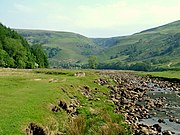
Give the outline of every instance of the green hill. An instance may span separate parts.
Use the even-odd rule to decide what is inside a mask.
[[[180,66],[180,21],[176,21],[165,25],[150,29],[128,36],[107,38],[88,38],[78,34],[68,32],[64,32],[32,30],[17,30],[18,34],[19,33],[29,41],[29,43],[38,43],[42,44],[49,57],[50,65],[53,67],[65,67],[80,66],[84,64],[87,64],[89,56],[95,55],[98,58],[99,64],[98,68],[102,69],[106,68],[115,69],[133,69],[137,70],[156,69],[156,67],[161,68],[179,68]],[[147,69],[141,69],[145,67]]]
[[[89,56],[97,54],[101,49],[101,47],[96,45],[92,40],[84,36],[78,34],[67,32],[46,31],[41,30],[15,30],[28,40],[29,43],[37,44],[42,44],[44,48],[48,55],[51,66],[52,67],[69,67],[70,65],[73,66],[79,66],[85,63],[87,63],[87,60]]]
[[[106,63],[112,63],[112,62],[116,63],[121,62],[121,64],[125,64],[127,65],[139,63],[143,62],[156,67],[171,68],[173,68],[180,67],[180,62],[179,64],[180,58],[180,21],[175,21],[177,22],[169,23],[169,24],[154,28],[137,33],[129,36],[104,39],[104,41],[112,40],[114,44],[108,45],[109,47],[98,54],[99,61],[106,61]],[[97,42],[97,39],[95,43],[101,45],[103,40]],[[107,46],[107,43],[102,45]]]

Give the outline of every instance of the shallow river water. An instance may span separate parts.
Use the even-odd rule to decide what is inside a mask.
[[[180,95],[180,92],[180,91],[174,91],[166,89],[164,89],[156,87],[155,88],[153,84],[151,84],[152,86],[152,90],[147,93],[151,98],[155,99],[161,97],[165,97],[166,99],[164,102],[164,107],[151,110],[151,113],[155,113],[156,114],[155,116],[151,116],[151,118],[145,119],[140,120],[138,123],[142,123],[150,125],[158,124],[162,127],[162,131],[167,130],[173,131],[175,134],[176,135],[180,135],[180,124],[175,121],[179,120],[179,121],[180,122],[180,97],[179,95],[178,97],[178,93]],[[161,119],[163,120],[163,123],[159,123],[158,120]],[[172,121],[174,122],[169,122]]]

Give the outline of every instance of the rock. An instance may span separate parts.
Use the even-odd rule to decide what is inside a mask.
[[[60,109],[56,106],[55,105],[52,109],[53,112],[58,112]]]
[[[88,90],[90,90],[89,86],[83,86],[84,90],[90,91]]]
[[[115,104],[119,102],[120,101],[114,98],[111,99],[114,103]]]
[[[151,115],[156,116],[158,114],[156,112],[152,112]]]
[[[95,101],[100,101],[101,99],[100,98],[96,98]]]
[[[123,98],[121,103],[124,104],[128,104],[128,103],[127,99]]]
[[[96,83],[100,85],[104,85],[108,84],[108,81],[105,79],[100,78],[100,79],[93,81]]]
[[[75,76],[80,77],[85,77],[86,74],[83,72],[77,72],[73,75]]]
[[[170,123],[171,122],[174,122],[175,121],[174,118],[170,117],[172,118],[169,118]]]
[[[76,110],[74,107],[68,107],[66,111],[67,111],[68,115],[69,114],[77,111]]]
[[[60,100],[58,103],[58,106],[65,110],[67,110],[67,103],[64,101]]]
[[[72,105],[76,107],[79,105],[80,105],[80,101],[76,99],[71,99],[70,105],[74,104]]]
[[[154,124],[153,127],[159,132],[161,132],[161,126],[158,124]]]
[[[178,124],[180,124],[180,120],[178,119],[177,119],[174,121]]]
[[[166,122],[162,119],[159,119],[158,122],[160,123],[164,123]]]
[[[150,128],[149,133],[148,135],[158,135],[158,131],[156,131],[151,129]]]
[[[119,73],[115,72],[111,73],[106,72],[101,74],[102,78],[95,80],[94,82],[100,85],[103,85],[108,84],[108,88],[111,94],[107,95],[112,100],[109,100],[105,101],[113,102],[116,106],[115,112],[118,113],[124,114],[127,123],[130,124],[137,124],[134,128],[134,135],[155,135],[160,134],[161,130],[161,126],[158,124],[154,124],[153,127],[143,125],[139,125],[137,121],[145,118],[149,118],[151,113],[151,115],[157,115],[158,111],[164,112],[165,101],[168,100],[164,97],[160,97],[155,99],[152,98],[152,94],[148,96],[148,91],[153,90],[151,91],[156,91],[160,90],[160,92],[164,89],[170,89],[168,90],[174,89],[179,87],[179,85],[174,86],[174,84],[167,81],[160,80],[159,78],[155,78],[141,77],[134,75],[134,73]],[[103,75],[110,78],[111,79],[115,82],[115,85],[109,84],[107,80],[103,78]],[[164,119],[159,119],[158,122],[161,123],[165,123]],[[170,120],[175,121],[180,122],[171,117]],[[165,94],[167,93],[163,93],[161,94]],[[154,113],[151,112],[154,111]],[[94,98],[95,99],[98,97]]]
[[[43,128],[39,126],[34,123],[30,123],[28,127],[27,126],[26,131],[27,135],[48,135]]]
[[[49,108],[52,110],[50,111],[56,112],[60,111],[60,108],[55,105],[51,104],[50,103]]]
[[[98,90],[98,88],[93,88],[96,90]]]
[[[162,132],[162,135],[172,135],[172,132],[168,130],[166,130]]]
[[[58,79],[51,78],[50,80],[49,78],[49,83],[58,82]]]
[[[145,135],[149,135],[149,129],[148,131],[147,127],[142,127],[141,130],[141,132],[145,134]]]

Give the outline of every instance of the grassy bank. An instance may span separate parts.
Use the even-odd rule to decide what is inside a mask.
[[[144,75],[151,75],[155,77],[160,77],[174,79],[172,78],[179,79],[180,79],[180,71],[166,71],[162,72],[143,72],[142,74],[142,72],[139,74]]]
[[[25,131],[29,123],[33,122],[47,130],[53,134],[59,132],[67,134],[103,134],[101,133],[116,134],[120,133],[125,134],[130,134],[130,130],[128,126],[124,123],[124,119],[121,115],[114,113],[114,105],[112,102],[108,102],[109,97],[108,96],[109,91],[106,86],[101,86],[94,82],[94,80],[99,78],[98,71],[83,71],[86,75],[81,77],[73,76],[78,71],[72,70],[28,70],[6,69],[0,69],[0,109],[1,107],[0,116],[0,135],[16,135],[25,134]],[[53,104],[53,105],[57,105],[57,101],[62,100],[69,104],[72,99],[77,99],[81,104],[77,107],[78,116],[72,117],[63,110],[57,112],[53,112],[49,106]],[[90,91],[91,98],[84,94],[84,87]],[[110,79],[108,83],[113,83]]]

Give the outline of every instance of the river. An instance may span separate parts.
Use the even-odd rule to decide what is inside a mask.
[[[151,117],[147,119],[143,119],[138,122],[150,125],[158,124],[162,127],[162,131],[167,130],[171,131],[176,135],[180,135],[180,91],[174,91],[167,88],[166,89],[162,88],[156,87],[156,85],[151,83],[151,84],[148,85],[152,88],[150,91],[148,91],[147,95],[151,97],[153,99],[163,98],[164,100],[164,104],[162,108],[156,108],[150,111],[152,113],[150,114],[155,114],[155,116],[151,116]],[[159,123],[158,121],[159,119]]]

